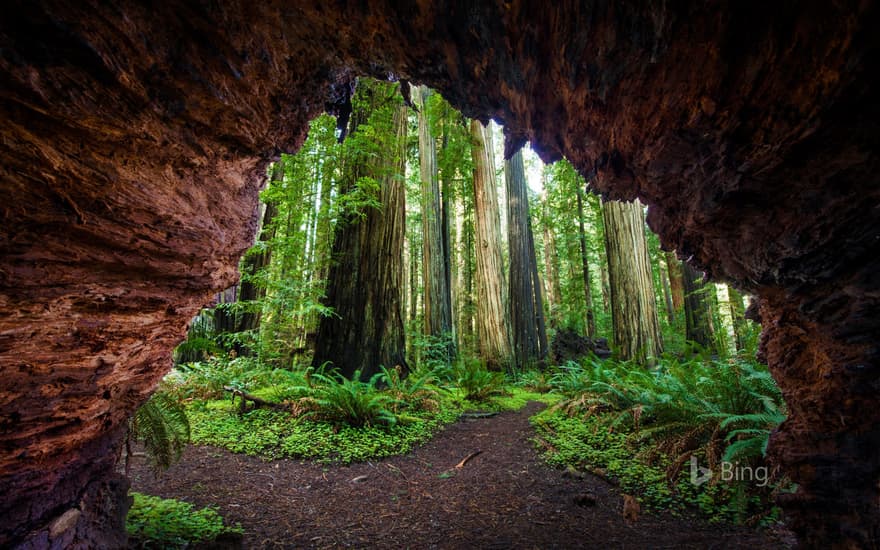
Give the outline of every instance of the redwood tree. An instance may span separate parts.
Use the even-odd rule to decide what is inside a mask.
[[[427,87],[420,86],[414,90],[413,99],[419,110],[418,119],[418,135],[421,184],[423,236],[423,272],[425,335],[445,339],[447,351],[447,359],[454,357],[455,349],[453,336],[449,257],[448,244],[448,208],[444,208],[444,203],[441,196],[438,174],[435,140],[429,119],[427,99],[430,93]]]
[[[361,193],[366,204],[343,211],[337,223],[325,302],[335,313],[322,318],[318,330],[313,365],[320,366],[328,362],[347,378],[359,371],[362,379],[367,379],[382,366],[408,368],[406,360],[402,294],[404,269],[405,197],[402,174],[405,170],[406,112],[394,88],[388,85],[372,84],[359,88],[350,123],[347,154],[344,162],[343,191]]]
[[[473,140],[472,153],[474,168],[473,180],[476,271],[476,308],[477,344],[480,357],[492,369],[501,369],[508,366],[511,356],[511,347],[507,311],[504,306],[505,286],[502,259],[499,207],[495,177],[495,168],[491,132],[478,121],[472,120],[469,125]]]
[[[510,266],[509,273],[509,295],[510,327],[512,334],[513,366],[522,369],[534,364],[542,365],[548,350],[545,327],[540,280],[538,276],[534,242],[530,218],[526,183],[521,148],[505,162],[504,167],[508,204],[508,225]]]
[[[614,348],[619,358],[649,364],[662,352],[662,345],[653,287],[651,268],[645,236],[645,224],[641,203],[636,200],[632,202],[609,201],[603,204],[603,211],[614,338]]]

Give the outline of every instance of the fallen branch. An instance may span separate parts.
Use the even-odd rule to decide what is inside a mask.
[[[495,416],[499,414],[498,412],[464,412],[460,414],[460,419],[472,419],[487,418]]]
[[[240,400],[239,411],[239,415],[243,415],[247,410],[247,402],[251,402],[253,406],[251,410],[258,408],[267,408],[286,411],[288,407],[282,404],[268,401],[233,387],[228,386],[224,386],[224,390],[231,393],[232,402],[234,407],[235,397],[238,396]]]
[[[481,449],[477,451],[473,452],[468,455],[458,463],[455,467],[455,469],[462,469],[468,461],[469,461],[473,458],[482,453]]]

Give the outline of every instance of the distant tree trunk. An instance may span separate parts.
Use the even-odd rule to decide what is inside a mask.
[[[335,261],[330,267],[325,304],[334,309],[334,314],[322,318],[318,330],[313,365],[320,366],[328,361],[344,376],[353,377],[358,370],[362,379],[369,379],[383,365],[389,368],[399,366],[407,371],[402,297],[403,281],[403,246],[406,220],[404,184],[399,176],[405,172],[406,108],[402,106],[394,109],[393,124],[396,134],[388,147],[389,154],[385,162],[391,163],[397,175],[382,176],[378,199],[380,208],[368,208],[361,217],[350,214],[338,222],[333,249]],[[349,190],[354,184],[360,171],[367,170],[363,159],[348,164],[345,184]],[[368,114],[357,109],[352,115],[352,135],[357,131],[358,122],[367,119]],[[380,89],[372,91],[372,105],[376,104],[378,94],[384,95]]]
[[[545,221],[543,224],[546,283],[546,291],[549,314],[550,315],[549,324],[551,328],[556,328],[559,323],[559,315],[561,295],[558,264],[559,264],[555,233],[549,222],[550,218],[549,205],[545,195],[543,203],[543,217]]]
[[[474,323],[474,311],[475,307],[474,298],[475,265],[474,252],[474,221],[473,202],[469,200],[462,193],[461,200],[462,215],[459,244],[462,262],[459,276],[460,282],[458,286],[460,298],[460,317],[458,330],[459,340],[463,348],[471,351],[475,350]]]
[[[641,363],[649,364],[663,352],[656,307],[649,256],[645,236],[645,226],[641,203],[637,200],[632,202],[611,201],[604,203],[603,209],[612,316],[615,349],[620,359],[635,360]]]
[[[418,123],[419,131],[419,150],[422,198],[423,252],[424,263],[423,278],[424,294],[425,334],[430,336],[448,338],[447,349],[447,360],[452,360],[455,354],[452,328],[451,295],[449,285],[448,255],[444,245],[448,243],[448,238],[444,234],[444,213],[442,207],[436,160],[436,147],[427,116],[426,101],[429,92],[426,87],[420,86],[413,90],[413,100],[419,107]]]
[[[681,262],[684,293],[684,306],[686,322],[686,339],[696,343],[708,350],[714,351],[715,345],[711,311],[708,299],[706,286],[703,280],[703,273],[694,269],[686,262]]]
[[[504,168],[508,199],[508,227],[510,258],[509,304],[511,323],[514,365],[517,369],[521,370],[535,364],[542,366],[547,353],[547,344],[541,292],[541,283],[537,273],[537,265],[529,211],[527,190],[521,150],[515,153],[505,164]]]
[[[674,323],[675,317],[675,311],[672,299],[667,268],[666,269],[665,260],[659,263],[659,277],[661,282],[667,314],[667,320],[670,325]]]
[[[265,296],[265,288],[256,285],[252,279],[260,270],[268,266],[271,260],[271,252],[267,247],[258,252],[253,252],[243,257],[241,265],[242,279],[232,291],[231,296],[225,293],[220,303],[241,303],[241,309],[234,312],[227,308],[221,308],[215,314],[215,325],[219,333],[234,334],[258,329],[260,321],[261,313],[257,308],[256,301]],[[264,243],[274,238],[275,229],[273,221],[278,211],[277,205],[270,202],[265,205],[256,243]],[[273,166],[270,175],[270,182],[279,182],[283,176],[283,164],[277,161]],[[241,343],[235,343],[233,348],[238,355],[250,355],[255,352]]]
[[[746,346],[746,340],[749,330],[746,323],[745,314],[745,309],[743,301],[743,297],[738,291],[731,287],[728,287],[729,303],[731,317],[733,321],[733,325],[737,350],[743,350]]]
[[[470,122],[470,130],[473,138],[472,155],[474,163],[474,214],[476,277],[476,304],[477,346],[479,355],[492,370],[499,370],[508,367],[511,359],[511,347],[507,314],[503,300],[505,290],[502,260],[500,223],[491,132],[475,119]]]
[[[591,339],[595,338],[596,332],[595,318],[593,308],[588,258],[586,244],[586,236],[584,226],[584,219],[583,192],[578,179],[575,183],[578,211],[578,217],[579,239],[583,278],[585,301],[586,306],[585,311],[587,335]]]
[[[682,278],[682,274],[679,260],[675,256],[675,252],[665,252],[665,258],[670,287],[672,304],[675,312],[680,312],[684,306],[684,286]]]

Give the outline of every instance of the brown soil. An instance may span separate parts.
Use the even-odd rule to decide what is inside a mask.
[[[740,527],[716,526],[695,518],[681,519],[666,515],[643,514],[634,522],[623,518],[623,498],[618,489],[599,478],[587,475],[582,480],[545,465],[529,441],[533,434],[527,419],[542,406],[532,402],[525,409],[492,417],[458,422],[407,456],[345,466],[332,466],[289,460],[265,461],[212,447],[190,446],[179,463],[156,479],[142,458],[134,460],[131,472],[132,490],[185,500],[201,506],[215,504],[226,519],[245,527],[245,548],[322,548],[341,547],[420,548],[745,548],[752,550],[787,546],[776,535]],[[455,466],[474,451],[483,451],[458,470]]]

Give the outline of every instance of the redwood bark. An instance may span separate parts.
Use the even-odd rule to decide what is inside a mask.
[[[474,189],[474,215],[476,276],[476,317],[478,353],[490,369],[498,370],[508,367],[511,357],[511,346],[508,319],[508,312],[504,306],[504,298],[506,291],[502,259],[500,222],[491,132],[478,121],[472,120],[470,124],[471,135],[473,139],[472,154],[474,165],[473,183]]]
[[[350,378],[358,371],[364,381],[380,370],[379,366],[409,368],[405,357],[405,337],[403,315],[403,245],[405,233],[405,196],[401,174],[405,172],[406,108],[400,105],[393,114],[396,135],[389,145],[395,174],[383,176],[378,198],[381,208],[369,208],[360,216],[353,214],[338,222],[333,249],[334,262],[330,267],[325,305],[332,307],[335,313],[321,318],[318,330],[313,365],[319,367],[328,362],[343,375]],[[352,177],[368,168],[362,159],[355,159],[347,165],[350,186]],[[358,131],[358,121],[365,120],[369,113],[354,112],[352,134]],[[380,89],[373,92],[373,101],[378,101]]]
[[[708,289],[703,280],[704,274],[696,270],[686,262],[681,262],[684,293],[684,308],[686,319],[686,339],[697,344],[708,351],[715,351],[714,328],[712,320],[712,314],[708,292],[714,293],[714,289]]]
[[[527,189],[521,149],[516,151],[504,165],[508,205],[508,240],[510,252],[509,281],[509,296],[510,326],[512,334],[513,367],[520,370],[533,366],[542,367],[548,351],[544,322],[541,283],[537,273],[537,265],[529,210]]]
[[[628,203],[614,201],[606,202],[603,207],[612,317],[614,331],[614,349],[618,357],[624,360],[634,360],[643,364],[652,364],[662,351],[662,344],[656,308],[650,264],[645,236],[645,227],[641,204],[638,200]]]
[[[583,204],[584,200],[583,196],[584,192],[581,188],[579,179],[575,183],[577,202],[578,229],[580,252],[582,267],[584,293],[585,297],[585,312],[587,335],[591,340],[595,338],[596,334],[596,328],[591,289],[589,266],[586,244],[586,235],[584,227],[584,208]]]
[[[448,258],[448,237],[446,233],[449,225],[444,223],[445,218],[439,183],[436,156],[436,144],[427,116],[426,100],[430,92],[423,85],[413,90],[413,100],[419,107],[418,117],[420,174],[421,180],[423,243],[422,242],[425,334],[431,336],[444,339],[447,352],[447,361],[455,357],[455,346],[452,324],[451,297]]]

